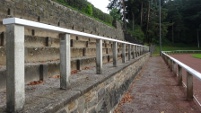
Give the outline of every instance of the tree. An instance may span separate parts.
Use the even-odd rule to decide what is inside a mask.
[[[110,14],[113,18],[115,20],[120,20],[121,18],[121,16],[118,12],[120,11],[116,8],[113,8],[110,12]]]

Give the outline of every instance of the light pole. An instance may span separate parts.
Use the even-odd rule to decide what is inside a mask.
[[[160,56],[161,54],[162,49],[162,45],[161,42],[162,44],[161,37],[161,0],[159,0],[159,37],[160,43],[159,41],[160,45]]]

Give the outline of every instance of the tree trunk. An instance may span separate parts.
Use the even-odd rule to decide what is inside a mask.
[[[134,31],[135,22],[134,13],[132,13],[132,17],[133,21],[132,24],[133,22],[132,30]]]
[[[198,49],[200,46],[200,44],[199,41],[200,43],[199,38],[199,30],[197,30],[197,39]]]
[[[172,43],[174,43],[174,25],[172,23]]]
[[[149,45],[150,41],[148,35],[149,24],[150,14],[150,2],[148,2],[148,6],[147,15],[147,20],[146,33],[146,37]]]
[[[141,19],[140,24],[142,28],[143,16],[143,2],[141,2]]]

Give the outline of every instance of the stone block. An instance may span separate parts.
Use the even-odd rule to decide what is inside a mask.
[[[87,107],[87,103],[85,101],[84,97],[81,97],[77,99],[79,104],[78,103],[77,109],[79,113],[81,113],[85,111]]]
[[[87,113],[97,113],[95,109],[95,107],[93,107],[89,109],[88,108]]]
[[[105,88],[102,88],[98,90],[98,102],[99,100],[100,102],[101,98],[102,100],[105,95]]]

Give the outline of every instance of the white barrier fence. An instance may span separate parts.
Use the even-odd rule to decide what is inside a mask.
[[[128,60],[132,59],[131,58],[131,53],[138,52],[142,54],[149,51],[149,47],[147,46],[140,45],[127,42],[100,36],[89,34],[82,32],[77,31],[63,28],[45,24],[28,20],[16,18],[9,18],[3,20],[3,24],[6,25],[6,58],[7,80],[6,87],[7,91],[7,110],[10,112],[15,112],[20,110],[23,108],[25,101],[25,84],[24,80],[25,72],[24,67],[25,69],[24,62],[24,28],[40,29],[44,30],[53,31],[58,33],[61,34],[60,37],[60,88],[63,89],[67,89],[67,88],[69,81],[69,77],[71,73],[70,60],[71,62],[70,40],[70,36],[71,34],[85,37],[90,38],[96,39],[96,73],[101,75],[102,71],[103,62],[102,59],[102,44],[103,40],[105,40],[113,42],[113,66],[117,66],[117,43],[121,43],[123,47],[122,48],[122,62],[125,63],[126,61],[126,51],[125,49],[126,45],[129,45],[128,54]]]
[[[178,79],[178,85],[182,85],[186,86],[186,99],[189,100],[195,99],[195,100],[199,105],[200,107],[201,105],[200,103],[194,95],[193,90],[193,77],[195,77],[199,80],[201,81],[201,73],[193,69],[185,64],[174,58],[167,54],[180,53],[199,53],[197,52],[201,53],[201,51],[199,50],[177,50],[175,51],[162,51],[162,56],[164,60],[168,65],[170,67],[171,71],[177,75]],[[186,83],[185,85],[182,81],[183,78],[182,77],[182,70],[185,70],[187,72],[186,75]],[[176,68],[175,66],[177,65],[178,67]],[[176,69],[178,70],[175,70]]]

